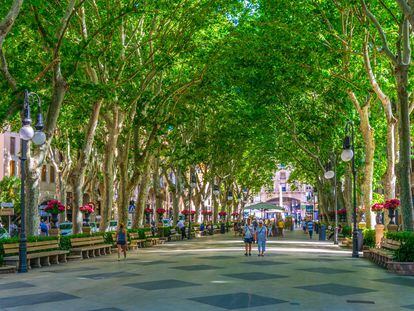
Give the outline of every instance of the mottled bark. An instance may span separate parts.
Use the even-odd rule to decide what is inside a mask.
[[[144,209],[146,208],[146,204],[148,196],[149,187],[148,186],[150,182],[150,177],[151,165],[150,165],[152,158],[153,157],[149,156],[144,165],[144,167],[139,188],[139,192],[138,196],[135,216],[133,222],[133,228],[136,228],[135,229],[139,227],[143,224],[144,214]]]

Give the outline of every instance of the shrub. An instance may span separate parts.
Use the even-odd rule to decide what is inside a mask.
[[[342,231],[342,235],[345,237],[350,237],[352,233],[352,231],[351,226],[350,226],[346,225],[348,226],[343,226]]]
[[[375,230],[373,229],[367,229],[363,230],[363,241],[364,245],[372,248],[375,247]]]
[[[386,232],[386,238],[399,241],[401,242],[401,246],[398,250],[394,251],[394,252],[393,256],[395,261],[402,262],[414,262],[414,232],[408,231],[401,231],[399,232]]]

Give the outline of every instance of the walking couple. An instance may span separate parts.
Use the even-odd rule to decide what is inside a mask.
[[[258,226],[255,231],[253,224],[252,226],[251,221],[249,217],[246,224],[244,225],[243,232],[245,247],[245,256],[251,256],[251,252],[252,244],[254,240],[257,242],[258,248],[258,257],[263,256],[266,249],[267,229],[264,225],[262,220],[260,220]]]

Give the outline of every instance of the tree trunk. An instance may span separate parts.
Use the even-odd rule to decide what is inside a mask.
[[[408,82],[408,68],[410,66],[401,64],[396,67],[396,76],[398,97],[399,103],[398,107],[399,119],[399,140],[400,144],[399,157],[399,174],[400,196],[404,231],[405,230],[413,231],[413,209],[411,187],[411,152],[410,119],[409,113],[408,92],[407,88]]]
[[[146,207],[146,205],[148,194],[149,188],[148,186],[150,182],[150,171],[151,165],[150,165],[152,158],[153,157],[149,156],[146,161],[143,172],[141,178],[141,182],[139,188],[139,192],[138,196],[136,209],[135,216],[133,223],[133,228],[136,229],[142,225],[143,221],[144,211]]]
[[[347,212],[346,214],[347,216],[347,223],[350,224],[352,223],[353,208],[352,203],[352,172],[351,165],[347,163],[346,167],[344,183],[343,197],[345,208]]]
[[[100,231],[103,232],[107,229],[108,222],[111,218],[112,214],[114,191],[114,185],[115,171],[114,173],[115,153],[118,139],[119,131],[119,125],[120,121],[119,115],[119,111],[118,107],[114,107],[113,111],[112,120],[107,120],[107,126],[108,130],[107,137],[107,141],[105,146],[104,163],[103,168],[105,173],[104,175],[103,182],[104,186],[102,211],[100,227]]]
[[[102,100],[98,100],[93,107],[92,114],[87,126],[84,144],[81,149],[79,155],[76,165],[71,173],[71,178],[74,195],[74,200],[72,209],[72,213],[73,233],[76,234],[81,232],[82,224],[83,220],[83,216],[79,209],[83,204],[83,190],[85,174],[86,169],[89,161],[99,117],[100,109],[102,104]]]

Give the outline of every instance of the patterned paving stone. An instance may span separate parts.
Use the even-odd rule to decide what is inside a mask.
[[[28,283],[22,282],[12,282],[10,283],[0,284],[0,290],[18,289],[23,288],[27,288],[34,287],[36,286]]]
[[[176,262],[167,261],[159,260],[158,261],[142,262],[143,261],[139,262],[138,261],[136,262],[131,262],[127,264],[130,264],[137,265],[148,266],[162,264],[172,264]]]
[[[221,267],[212,266],[208,265],[188,265],[190,266],[185,266],[171,267],[172,269],[176,269],[186,271],[195,271],[206,270],[210,270],[221,269]]]
[[[315,268],[297,269],[302,271],[319,273],[326,274],[331,274],[348,273],[352,272],[354,271],[338,269],[333,268],[317,267],[319,268]]]
[[[304,286],[299,286],[295,288],[297,288],[306,290],[316,292],[334,295],[337,296],[342,296],[360,294],[371,292],[376,292],[376,290],[368,289],[366,288],[356,287],[344,285],[332,283],[327,283],[329,284],[324,284]]]
[[[246,280],[261,280],[272,279],[287,278],[287,276],[275,274],[270,274],[258,272],[253,272],[249,273],[245,273],[229,274],[225,274],[222,276],[226,276],[228,277],[241,279]]]
[[[233,294],[229,294],[208,296],[202,297],[190,298],[190,300],[209,305],[230,310],[248,308],[253,308],[270,305],[274,305],[288,302],[287,301],[278,299],[261,296],[252,294],[242,293],[235,293]]]
[[[142,289],[147,290],[152,290],[169,289],[194,286],[199,286],[199,284],[188,282],[177,280],[172,279],[168,279],[166,280],[152,281],[148,282],[134,283],[124,285],[124,286]]]
[[[49,270],[45,272],[56,273],[68,273],[81,272],[94,270],[98,270],[99,269],[90,267],[76,268],[68,268],[64,267],[66,268],[55,270]]]
[[[218,260],[231,259],[235,257],[230,256],[222,256],[218,255],[216,256],[201,257],[200,259],[205,259]]]
[[[59,292],[44,292],[46,293],[41,293],[25,295],[20,295],[2,298],[0,298],[0,306],[3,308],[9,308],[28,305],[34,305],[42,303],[51,303],[68,300],[77,299],[80,297]]]
[[[403,277],[395,277],[380,279],[376,279],[372,281],[387,283],[386,284],[402,285],[405,286],[414,287],[414,277],[405,276]]]
[[[259,261],[243,262],[243,264],[257,265],[260,266],[276,266],[282,264],[288,264],[288,262],[274,261],[270,261],[262,260],[264,261]]]
[[[107,279],[112,278],[127,277],[138,276],[139,274],[132,273],[126,272],[112,272],[108,273],[102,273],[86,275],[79,276],[82,278],[86,278],[90,279],[95,280]]]

